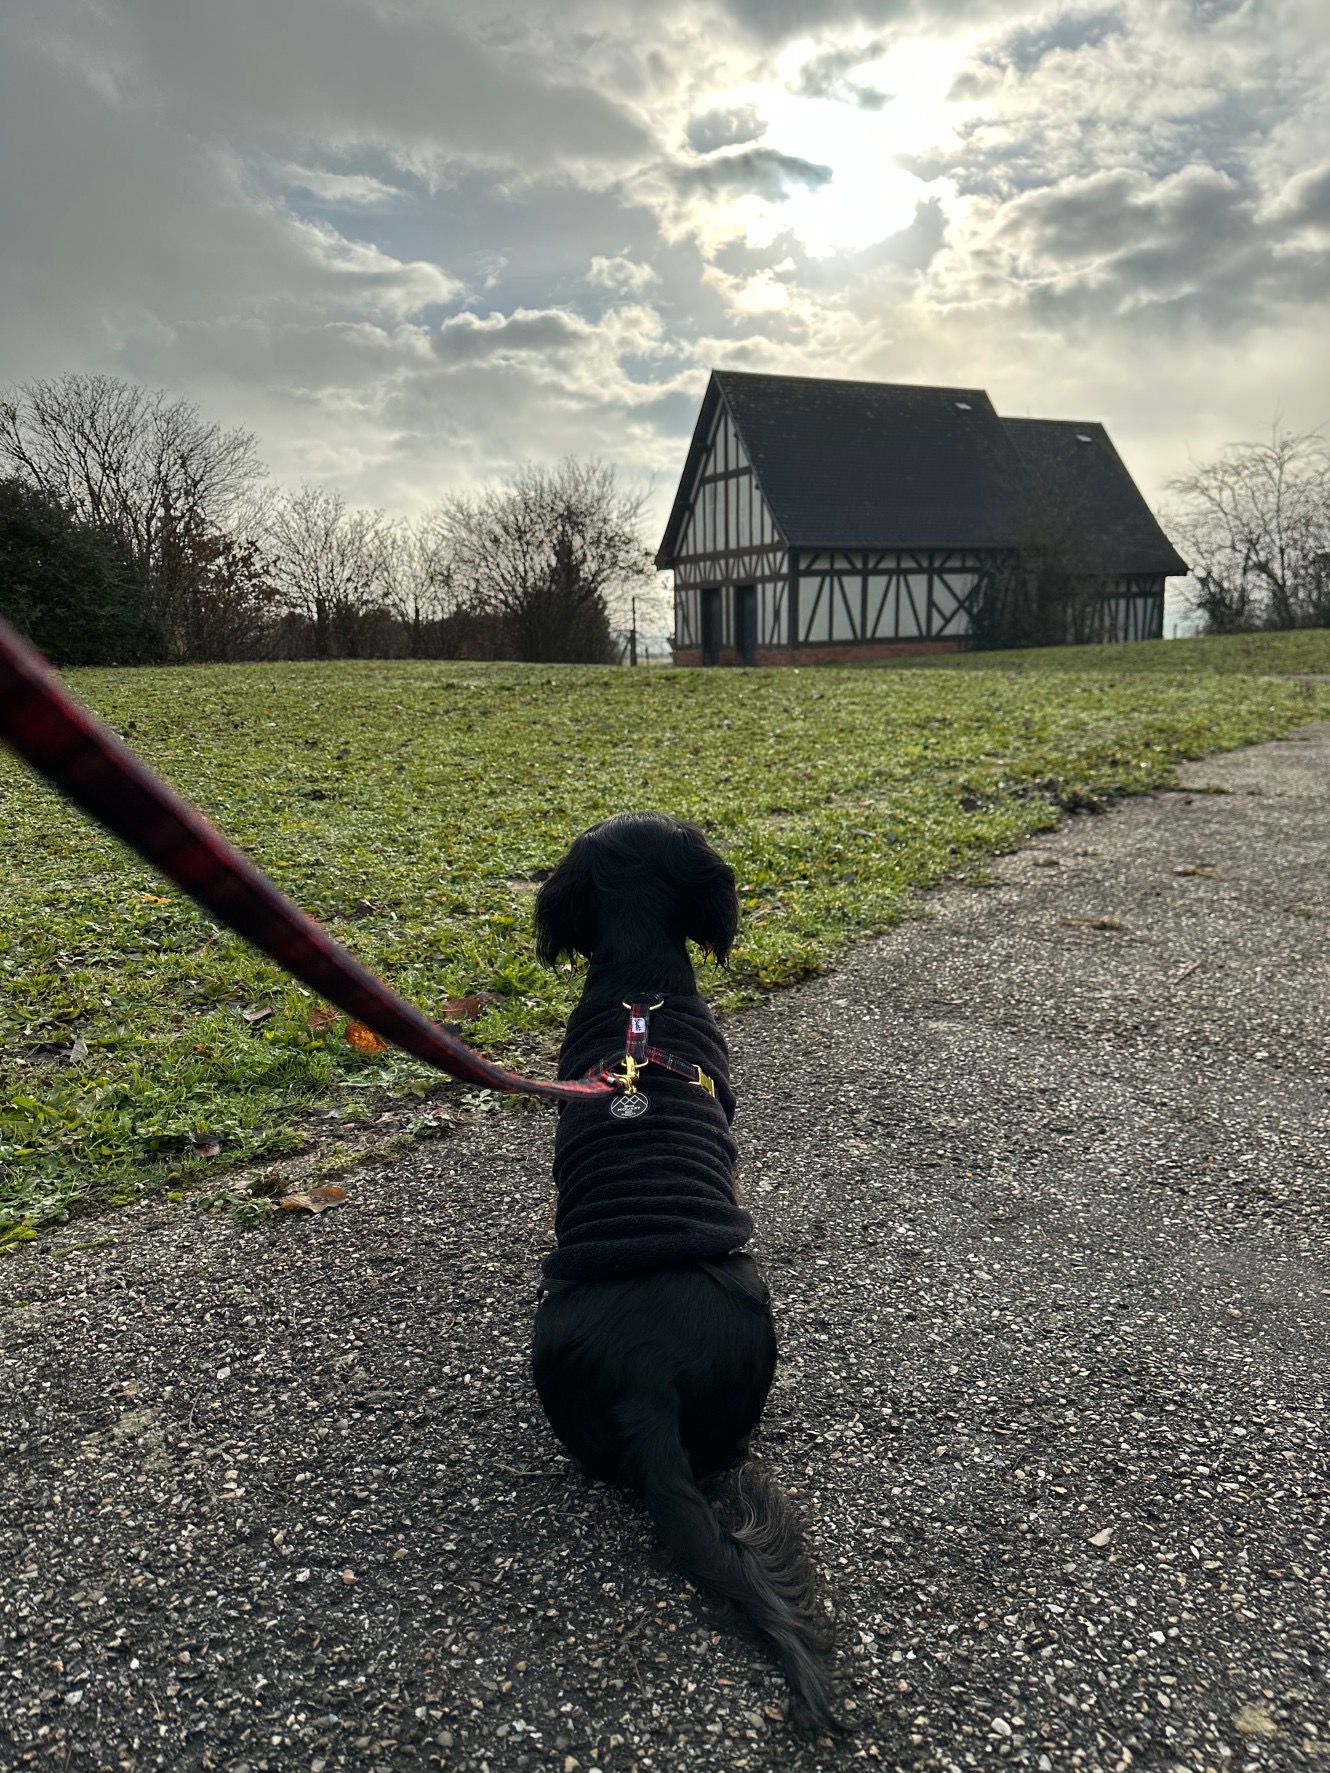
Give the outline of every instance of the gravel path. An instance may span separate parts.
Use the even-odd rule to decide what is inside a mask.
[[[574,1477],[544,1427],[525,1372],[537,1257],[549,1234],[549,1119],[505,1112],[352,1177],[349,1207],[244,1234],[192,1207],[143,1206],[66,1235],[98,1247],[55,1258],[50,1241],[1,1265],[0,1766],[87,1769],[595,1769],[919,1767],[1330,1769],[1326,1379],[1330,1366],[1330,1277],[1325,1210],[1330,1099],[1330,724],[1188,769],[1183,790],[1083,818],[993,868],[992,885],[950,888],[919,919],[731,1024],[745,1181],[777,1305],[785,1355],[761,1448],[798,1496],[837,1604],[842,1693],[859,1730],[841,1747],[800,1740],[782,1722],[783,1688],[765,1660],[702,1606],[660,1556],[636,1504]]]

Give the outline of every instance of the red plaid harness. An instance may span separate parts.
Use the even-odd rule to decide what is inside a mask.
[[[634,1089],[636,1057],[626,1054],[623,1075],[601,1066],[576,1081],[535,1080],[494,1065],[433,1022],[374,975],[303,912],[108,729],[69,696],[37,652],[0,619],[0,738],[62,793],[136,851],[208,911],[321,996],[390,1042],[459,1079],[499,1091],[567,1102],[606,1099]],[[644,1047],[647,1063],[669,1062]]]
[[[714,1099],[716,1095],[715,1081],[698,1064],[681,1059],[649,1043],[650,1014],[664,1005],[662,999],[649,1005],[624,1002],[623,1007],[629,1012],[623,1052],[609,1056],[585,1075],[589,1077],[614,1078],[621,1082],[624,1095],[630,1097],[637,1093],[640,1074],[649,1066],[656,1066],[699,1086]],[[620,1074],[610,1068],[620,1061],[624,1068]]]

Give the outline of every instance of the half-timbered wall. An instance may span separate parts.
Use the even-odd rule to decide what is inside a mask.
[[[970,610],[984,574],[985,558],[970,552],[912,552],[896,550],[865,553],[803,553],[798,556],[798,642],[814,644],[961,638],[970,631]]]
[[[789,557],[746,454],[722,402],[718,404],[711,434],[689,494],[689,513],[682,530],[674,563],[677,648],[701,646],[701,590],[720,587],[720,645],[728,650],[736,645],[734,587],[745,584],[755,587],[758,647],[788,644],[786,602]]]
[[[1151,575],[1120,578],[1110,583],[1102,595],[1098,631],[1092,638],[1107,642],[1119,642],[1163,638],[1164,582],[1163,577]]]

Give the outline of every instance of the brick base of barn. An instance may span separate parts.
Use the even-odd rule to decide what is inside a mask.
[[[753,662],[758,667],[861,663],[889,663],[895,658],[936,654],[948,654],[965,650],[968,644],[964,638],[939,639],[876,643],[811,644],[794,647],[758,648]],[[700,647],[682,647],[674,650],[674,661],[677,666],[700,666],[704,663]],[[738,667],[744,663],[738,648],[722,648],[715,662],[720,667]]]

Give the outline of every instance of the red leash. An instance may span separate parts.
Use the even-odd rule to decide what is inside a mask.
[[[500,1091],[563,1101],[600,1099],[621,1093],[625,1083],[607,1072],[564,1083],[532,1079],[497,1067],[431,1021],[363,966],[288,898],[125,745],[70,696],[35,650],[0,618],[0,738],[70,800],[140,854],[204,908],[325,999],[393,1044],[463,1081]]]

